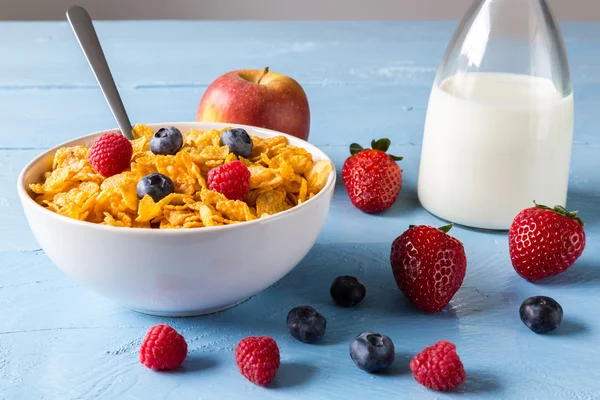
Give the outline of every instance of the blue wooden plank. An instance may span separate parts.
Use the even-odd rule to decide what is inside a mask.
[[[395,144],[410,145],[419,145],[421,141],[430,86],[392,86],[377,84],[353,84],[338,86],[304,85],[311,108],[311,134],[309,141],[317,145],[346,145],[354,141],[369,141],[374,137],[388,136]],[[47,148],[90,132],[117,127],[98,87],[91,89],[20,90],[0,92],[0,118],[5,133],[0,138],[0,149]],[[205,88],[153,88],[122,90],[122,97],[133,122],[187,121],[194,120],[198,104]],[[596,113],[600,106],[600,100],[597,95],[600,90],[600,84],[585,84],[575,83],[575,145],[586,143],[600,145]]]
[[[576,97],[576,124],[568,207],[578,209],[587,223],[588,247],[573,269],[536,286],[519,278],[510,267],[505,233],[487,233],[455,227],[452,233],[465,243],[469,266],[464,284],[445,312],[427,316],[413,310],[395,286],[388,263],[390,242],[411,223],[441,224],[439,220],[421,209],[415,193],[422,131],[430,84],[454,22],[243,23],[154,21],[98,23],[98,29],[133,121],[190,120],[206,85],[221,72],[243,66],[276,66],[303,82],[314,110],[311,140],[332,157],[339,173],[351,141],[366,143],[373,137],[389,136],[395,153],[403,155],[404,187],[396,205],[381,215],[365,215],[351,206],[340,180],[327,222],[314,248],[295,270],[279,282],[236,308],[206,317],[183,319],[156,318],[131,312],[83,288],[64,276],[44,255],[28,229],[13,186],[22,165],[44,149],[81,134],[115,126],[111,116],[66,23],[0,23],[0,52],[0,115],[4,132],[0,138],[0,255],[3,267],[0,271],[0,398],[22,399],[121,398],[246,398],[250,399],[347,398],[377,394],[380,398],[449,399],[457,396],[429,392],[415,383],[407,367],[412,354],[443,337],[456,343],[470,378],[459,390],[461,398],[600,399],[597,343],[600,339],[600,319],[596,312],[600,302],[600,252],[595,245],[600,237],[600,174],[600,145],[596,117],[600,104],[599,23],[563,24],[571,61]],[[231,353],[238,340],[250,334],[269,334],[277,340],[282,351],[282,366],[271,389],[258,388],[239,376]],[[161,374],[144,369],[137,360],[138,345],[148,326],[165,320],[185,335],[191,351],[180,372]],[[389,374],[369,375],[355,368],[348,354],[348,343],[355,335],[369,328],[388,334],[396,343],[398,359]],[[558,333],[546,336],[533,335],[519,320],[518,307],[525,297],[543,294],[556,298],[565,309],[565,323]],[[303,304],[315,305],[328,319],[328,332],[322,345],[305,345],[295,341],[286,333],[285,315],[291,307]],[[367,299],[356,309],[338,309],[332,302],[327,291],[335,275],[354,274],[367,284]]]
[[[289,74],[303,83],[331,84],[381,82],[389,85],[411,83],[428,86],[432,72],[437,68],[456,22],[384,22],[380,23],[332,22],[274,22],[262,23],[240,22],[148,21],[121,22],[102,21],[97,23],[98,34],[116,79],[122,87],[206,85],[223,72],[241,68],[263,68],[269,64],[273,70]],[[0,88],[8,89],[31,88],[89,88],[96,85],[67,23],[3,23],[0,27],[0,36],[12,39],[0,42]],[[600,81],[593,68],[599,64],[600,26],[592,23],[564,23],[565,39],[570,58],[573,78],[582,83]]]

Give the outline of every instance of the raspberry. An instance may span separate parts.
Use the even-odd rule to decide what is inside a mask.
[[[466,380],[466,374],[462,363],[456,351],[456,347],[453,343],[443,340],[431,346],[427,347],[414,357],[409,365],[414,375],[415,380],[422,385],[435,390],[442,391],[449,391],[461,385]]]
[[[255,384],[265,386],[274,379],[280,364],[280,356],[279,349],[274,339],[267,336],[263,336],[257,337],[251,336],[241,340],[235,350],[235,356],[236,362],[242,375]]]
[[[148,332],[140,348],[140,362],[147,367],[154,370],[167,370],[176,368],[184,361],[187,355],[187,344],[183,336],[178,333],[178,332],[168,325],[163,324],[159,324],[152,327]]]
[[[245,201],[250,187],[250,173],[247,167],[240,161],[233,161],[212,169],[208,172],[208,185],[209,189],[221,193],[231,200],[241,200]]]
[[[88,160],[93,169],[105,177],[109,177],[122,172],[130,166],[131,159],[133,152],[132,146],[129,140],[125,137],[117,133],[107,133],[99,137],[92,145],[88,154]]]

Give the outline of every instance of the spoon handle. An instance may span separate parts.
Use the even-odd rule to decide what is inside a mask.
[[[66,15],[69,22],[91,68],[101,89],[122,134],[132,141],[133,138],[132,131],[132,127],[103,52],[91,19],[89,15],[85,9],[79,6],[72,6],[67,11]]]

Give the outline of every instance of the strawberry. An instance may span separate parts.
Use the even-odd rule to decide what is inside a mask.
[[[393,274],[399,288],[416,308],[426,313],[433,313],[442,310],[450,301],[461,286],[466,273],[467,258],[462,243],[447,233],[453,225],[444,226],[438,229],[430,226],[421,225],[412,226],[394,241],[391,247],[390,260]]]
[[[509,230],[509,251],[513,267],[520,276],[531,282],[559,274],[570,268],[583,252],[586,242],[583,221],[577,216],[577,212],[568,212],[563,206],[556,206],[552,209],[546,206],[534,204],[535,206],[522,210],[514,219]]]
[[[352,204],[359,209],[368,213],[377,213],[385,210],[394,204],[400,192],[402,184],[402,172],[396,161],[402,160],[402,157],[397,157],[386,153],[391,143],[389,139],[384,138],[377,141],[373,140],[371,144],[372,149],[364,149],[354,142],[350,147],[351,156],[345,160],[342,170],[342,178]]]

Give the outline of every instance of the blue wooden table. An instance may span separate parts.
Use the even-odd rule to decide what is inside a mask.
[[[575,134],[568,206],[587,220],[588,247],[572,270],[537,285],[519,279],[509,263],[506,233],[486,233],[455,227],[452,233],[465,244],[469,267],[464,284],[444,313],[426,316],[412,309],[396,287],[388,263],[390,243],[411,224],[442,224],[421,208],[415,192],[422,131],[430,87],[437,66],[456,24],[452,22],[374,23],[98,22],[97,30],[133,123],[193,120],[202,93],[213,79],[230,69],[267,67],[295,78],[305,87],[312,109],[311,141],[331,156],[339,172],[353,140],[367,145],[373,137],[391,137],[393,154],[403,155],[404,187],[395,206],[381,215],[366,215],[353,208],[339,179],[329,218],[316,245],[296,269],[274,286],[231,310],[199,318],[167,319],[137,314],[85,289],[64,276],[44,255],[27,227],[15,190],[16,175],[30,159],[47,148],[68,139],[116,125],[67,23],[0,23],[0,120],[2,124],[0,151],[0,255],[0,397],[10,399],[289,399],[347,399],[368,397],[418,399],[478,398],[600,400],[600,133],[600,23],[564,23],[563,28],[570,59],[576,102]],[[407,366],[412,355],[442,338],[455,342],[468,374],[467,382],[453,394],[439,394],[423,388],[414,381]],[[275,382],[267,389],[256,387],[239,375],[231,352],[242,336],[270,334],[281,347],[282,365]],[[188,339],[190,355],[181,369],[171,373],[155,373],[138,362],[138,346],[147,329],[158,322],[169,322]],[[369,375],[356,368],[348,355],[348,345],[353,336],[367,329],[379,331],[393,338],[398,354],[394,367],[383,375]],[[519,320],[518,307],[530,295],[550,295],[563,304],[565,324],[553,335],[533,335]],[[286,331],[285,316],[292,307],[306,304],[316,307],[328,320],[328,332],[322,344],[306,345],[293,340]],[[354,310],[333,306],[328,289],[334,277],[344,274],[356,275],[368,286],[366,300]]]

